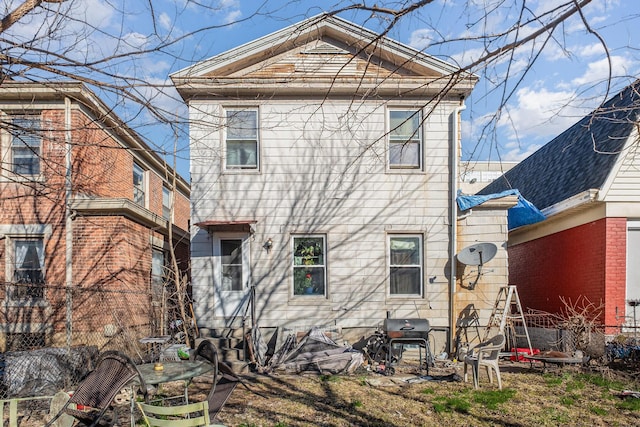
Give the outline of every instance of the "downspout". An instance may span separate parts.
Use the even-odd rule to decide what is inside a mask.
[[[71,164],[72,160],[71,129],[71,99],[65,96],[65,143],[66,147],[65,160],[65,276],[66,310],[66,346],[69,351],[72,345],[72,315],[73,311],[72,309],[73,297],[72,292],[73,280],[72,267],[73,245],[73,213],[70,208],[72,192],[71,177],[72,179],[72,168]]]
[[[449,257],[450,271],[449,294],[449,354],[453,352],[454,332],[456,318],[454,314],[455,305],[454,300],[456,285],[456,264],[457,242],[457,205],[456,200],[458,187],[457,183],[458,179],[458,160],[459,154],[458,147],[460,135],[459,128],[459,118],[460,114],[466,107],[462,98],[461,104],[454,108],[452,116],[452,140],[450,164],[451,165],[450,212],[450,225],[451,229],[450,236],[450,246]]]

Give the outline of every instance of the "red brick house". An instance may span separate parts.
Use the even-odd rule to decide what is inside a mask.
[[[188,231],[190,187],[180,175],[173,179],[173,172],[149,146],[84,85],[71,82],[47,84],[5,81],[0,88],[0,150],[2,162],[0,173],[0,284],[0,349],[10,350],[59,345],[106,344],[122,330],[140,335],[160,332],[162,326],[154,312],[163,309],[167,267],[173,251],[183,275],[188,273],[189,240]]]
[[[588,301],[597,306],[604,304],[604,323],[608,326],[632,325],[633,321],[633,307],[628,302],[640,299],[640,166],[638,130],[640,107],[640,81],[636,81],[485,188],[479,194],[492,194],[513,187],[543,212],[547,219],[539,223],[517,228],[509,231],[509,281],[517,285],[522,303],[527,307],[555,313],[564,309],[562,299],[573,304]],[[607,329],[610,334],[620,330],[616,327]]]

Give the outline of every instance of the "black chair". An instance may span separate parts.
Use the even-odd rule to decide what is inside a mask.
[[[72,396],[59,411],[45,426],[50,426],[60,417],[64,414],[72,416],[83,425],[90,426],[112,426],[117,420],[117,415],[113,403],[114,399],[119,392],[135,379],[139,383],[146,400],[146,385],[135,364],[129,357],[119,351],[107,351],[100,356],[95,369],[88,374],[78,385]]]

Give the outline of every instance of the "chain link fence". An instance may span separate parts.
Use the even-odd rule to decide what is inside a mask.
[[[33,298],[17,300],[8,299],[0,308],[3,327],[0,331],[0,348],[4,349],[0,356],[0,399],[52,395],[61,390],[71,390],[89,372],[94,368],[99,353],[108,350],[117,350],[125,353],[138,363],[150,361],[159,351],[157,343],[140,343],[141,338],[168,335],[167,345],[172,344],[171,337],[182,331],[181,325],[192,323],[190,319],[181,319],[175,301],[166,290],[161,296],[125,289],[107,289],[99,287],[66,289],[47,286],[45,298]],[[19,295],[28,294],[29,290],[22,290]]]

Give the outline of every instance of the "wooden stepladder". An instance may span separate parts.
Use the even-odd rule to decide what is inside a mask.
[[[517,338],[526,338],[530,354],[534,354],[527,328],[526,322],[518,294],[517,289],[515,285],[509,285],[500,288],[487,327],[485,334],[484,341],[486,341],[491,335],[492,330],[498,329],[498,333],[503,333],[507,339],[507,348],[517,348]],[[517,334],[516,326],[520,326],[524,333]]]

